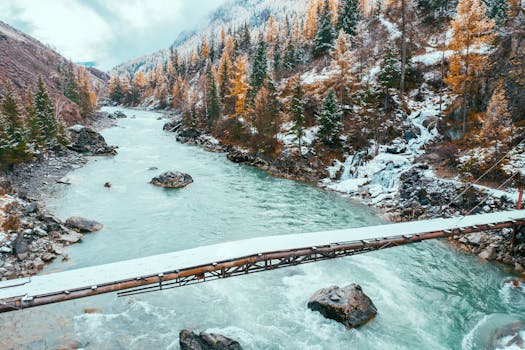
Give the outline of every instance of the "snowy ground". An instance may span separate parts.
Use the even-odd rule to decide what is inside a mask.
[[[399,190],[400,184],[399,176],[412,167],[416,159],[423,154],[426,145],[439,136],[435,122],[441,113],[439,109],[439,96],[422,84],[420,93],[426,97],[420,102],[409,97],[415,93],[409,95],[407,103],[411,113],[405,118],[408,123],[407,129],[414,128],[419,130],[419,134],[409,140],[398,138],[388,145],[373,145],[366,152],[351,154],[342,165],[343,171],[340,180],[329,178],[322,180],[322,186],[329,189],[361,198],[362,194],[366,193],[371,202],[376,204],[381,201],[392,199]],[[375,155],[370,161],[363,161],[364,157]],[[442,99],[442,109],[449,100]],[[329,168],[330,173],[335,173],[333,168]]]

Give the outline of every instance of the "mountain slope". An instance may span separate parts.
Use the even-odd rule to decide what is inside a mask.
[[[252,29],[257,28],[265,24],[271,14],[277,21],[283,21],[286,16],[293,15],[304,16],[308,8],[309,0],[229,0],[212,13],[206,23],[192,31],[188,31],[180,33],[171,46],[182,54],[187,53],[199,44],[203,36],[218,39],[221,28],[239,28],[246,23]],[[138,71],[149,71],[154,69],[159,64],[164,64],[169,57],[169,49],[163,49],[151,54],[143,56],[121,64],[115,67],[112,71],[117,74],[122,75],[129,73],[133,74]]]
[[[69,63],[67,59],[35,39],[23,33],[0,21],[0,95],[4,87],[10,81],[20,96],[24,96],[28,87],[35,88],[38,77],[42,77],[56,105],[60,105],[63,119],[68,123],[78,122],[82,120],[78,106],[69,99],[65,97],[60,86],[63,76],[59,69]],[[102,92],[105,87],[108,78],[105,73],[89,68],[88,75],[94,88],[97,93]]]

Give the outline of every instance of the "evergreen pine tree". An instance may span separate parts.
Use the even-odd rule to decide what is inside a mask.
[[[6,90],[2,100],[1,110],[4,117],[4,122],[5,124],[4,128],[6,140],[7,151],[10,155],[11,161],[13,163],[26,160],[30,157],[25,127],[21,115],[19,104],[19,99],[11,83],[7,83]]]
[[[293,95],[292,102],[289,112],[290,116],[291,114],[292,122],[291,133],[295,136],[295,140],[298,144],[299,157],[303,156],[302,155],[302,139],[305,134],[305,126],[306,122],[304,112],[304,104],[303,100],[304,94],[300,81],[298,81],[295,86]]]
[[[324,144],[330,147],[338,145],[340,141],[339,139],[341,130],[341,121],[340,123],[341,114],[336,99],[335,93],[333,89],[330,89],[323,102],[322,109],[320,115],[318,116],[317,121],[320,127],[318,131],[318,136]]]
[[[257,131],[255,138],[255,143],[258,149],[262,150],[266,153],[273,153],[277,146],[277,140],[276,136],[279,130],[280,104],[278,97],[278,90],[275,84],[271,79],[267,79],[264,84],[258,92],[254,102],[254,107],[253,111],[254,117],[253,124]]]
[[[43,145],[41,136],[42,132],[40,128],[40,124],[38,119],[34,105],[32,92],[30,88],[28,88],[26,94],[26,104],[25,108],[26,116],[26,126],[28,133],[28,141],[32,144],[33,148],[38,148]]]
[[[124,95],[122,84],[119,77],[115,75],[110,82],[109,87],[109,91],[110,99],[115,102],[118,103],[122,103],[123,101],[122,102]]]
[[[12,159],[11,144],[10,144],[6,129],[7,123],[5,116],[0,112],[0,170],[1,170],[12,164]]]
[[[249,82],[251,87],[249,95],[249,102],[251,103],[255,97],[258,91],[262,86],[266,78],[268,73],[267,52],[266,44],[264,40],[261,36],[257,45],[253,62],[251,74]]]
[[[206,122],[208,130],[210,130],[215,122],[219,119],[221,112],[221,106],[219,97],[219,93],[214,72],[213,72],[210,64],[207,71],[208,89],[209,93],[208,94],[208,118]]]
[[[251,44],[251,35],[248,24],[244,22],[244,24],[241,35],[240,44],[240,50],[244,52],[249,53],[250,50],[252,45]]]
[[[281,68],[281,62],[282,58],[281,45],[279,40],[277,40],[274,47],[273,54],[273,58],[272,67],[275,79],[277,76]]]
[[[388,90],[395,87],[399,86],[401,76],[400,67],[400,63],[398,59],[398,55],[395,49],[391,46],[386,46],[385,53],[380,65],[380,71],[378,77],[378,81],[383,91],[384,97],[384,107],[386,111],[388,108],[388,101],[390,96]]]
[[[356,33],[356,29],[358,24],[361,19],[361,10],[359,0],[342,0],[339,7],[337,23],[336,30],[343,30],[347,34],[354,36]]]
[[[483,0],[487,8],[487,14],[490,18],[494,19],[496,26],[500,26],[504,23],[507,18],[507,14],[509,9],[509,0]]]
[[[78,104],[79,102],[79,85],[78,87],[74,66],[72,62],[68,62],[65,68],[64,73],[64,84],[63,82],[64,90],[64,96],[68,98],[72,101]]]
[[[228,54],[227,50],[224,50],[219,63],[218,73],[219,87],[219,96],[222,103],[224,103],[226,95],[227,96],[230,77],[231,62]]]
[[[283,60],[283,67],[287,70],[292,70],[296,68],[298,63],[298,57],[297,51],[295,45],[291,39],[289,39],[285,50],[285,54]]]
[[[330,4],[329,0],[325,0],[322,12],[319,15],[317,32],[315,37],[314,44],[313,53],[314,57],[319,57],[323,56],[327,54],[332,50],[334,46],[334,42],[337,36],[334,28],[332,22],[332,14],[330,8]]]
[[[40,139],[40,143],[47,145],[49,147],[54,147],[57,143],[57,128],[55,116],[55,109],[44,84],[42,77],[38,77],[37,90],[34,99],[34,104],[36,116],[38,122],[38,126],[41,131]]]

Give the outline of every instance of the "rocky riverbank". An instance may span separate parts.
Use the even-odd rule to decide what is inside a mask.
[[[35,274],[42,270],[46,264],[58,258],[67,259],[64,249],[65,246],[79,242],[83,236],[82,230],[70,223],[63,222],[46,211],[45,200],[52,185],[59,184],[67,187],[68,183],[64,176],[71,171],[85,165],[88,160],[84,154],[70,149],[62,149],[53,153],[46,153],[36,154],[31,162],[18,164],[0,174],[0,280],[30,276]],[[98,140],[97,146],[102,147],[106,152],[115,150],[101,142],[101,136],[94,131],[115,125],[116,116],[105,113],[98,113],[90,123],[89,134]]]
[[[513,209],[516,203],[502,192],[469,185],[459,181],[443,179],[436,176],[426,163],[417,162],[399,175],[399,186],[394,192],[375,193],[369,189],[374,186],[364,187],[356,186],[355,190],[349,197],[380,209],[388,220],[397,222],[483,213]],[[295,157],[283,155],[273,159],[261,154],[236,147],[222,145],[219,141],[209,135],[198,132],[189,132],[180,129],[180,122],[175,121],[167,124],[165,130],[175,132],[176,139],[182,143],[200,145],[208,150],[218,152],[227,152],[227,158],[233,162],[258,167],[275,176],[308,182],[329,190],[328,182],[339,179],[341,168],[334,170],[325,164],[316,155],[306,155],[300,160]],[[525,233],[517,233],[515,242],[511,245],[512,230],[506,229],[464,236],[455,236],[449,239],[460,250],[478,255],[481,259],[496,261],[511,266],[519,274],[525,277],[523,269],[525,265]]]

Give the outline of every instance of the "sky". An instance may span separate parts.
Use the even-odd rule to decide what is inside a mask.
[[[67,58],[75,62],[96,62],[96,67],[103,70],[108,70],[116,65],[137,57],[167,48],[171,45],[181,31],[193,29],[205,20],[208,14],[227,0],[0,0],[0,20],[49,45]]]

